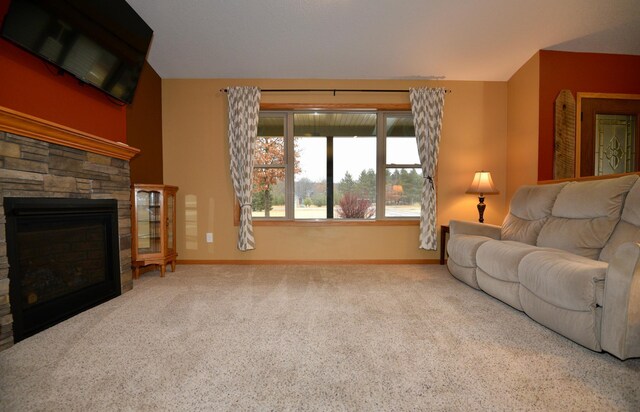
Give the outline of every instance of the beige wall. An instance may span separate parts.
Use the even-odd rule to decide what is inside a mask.
[[[505,214],[505,195],[507,180],[507,82],[348,81],[326,80],[305,80],[163,79],[162,84],[164,183],[179,186],[177,227],[178,251],[181,260],[394,260],[437,259],[440,252],[418,250],[418,226],[377,226],[373,227],[351,226],[254,226],[257,248],[252,252],[239,252],[236,248],[237,227],[233,224],[234,199],[229,174],[229,160],[226,128],[227,111],[226,96],[218,90],[231,85],[254,85],[263,88],[357,88],[370,89],[444,86],[453,91],[446,96],[438,176],[438,225],[446,224],[451,218],[477,220],[477,197],[464,194],[476,170],[490,170],[501,194],[487,197],[486,222],[500,224]],[[408,94],[375,94],[339,93],[336,97],[330,93],[284,94],[264,93],[261,102],[302,103],[408,103]],[[214,244],[205,243],[205,232],[214,232]]]
[[[536,184],[538,179],[539,106],[540,76],[540,53],[538,52],[514,74],[508,82],[508,108],[507,113],[508,123],[507,156],[506,160],[507,190],[506,196],[507,204],[513,194],[518,187],[525,184]]]

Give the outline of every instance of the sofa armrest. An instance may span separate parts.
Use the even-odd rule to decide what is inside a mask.
[[[465,221],[451,220],[449,224],[450,235],[462,234],[482,236],[488,237],[499,240],[501,236],[501,227],[496,225]]]
[[[605,284],[601,333],[601,345],[604,350],[623,360],[632,357],[640,357],[640,243],[628,242],[618,247],[614,256],[609,265],[605,280]]]

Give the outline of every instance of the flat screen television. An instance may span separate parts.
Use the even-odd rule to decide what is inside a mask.
[[[26,50],[42,58],[79,79],[102,90],[117,99],[131,104],[152,36],[154,32],[133,9],[123,0],[12,0],[8,11],[4,19],[0,35]]]

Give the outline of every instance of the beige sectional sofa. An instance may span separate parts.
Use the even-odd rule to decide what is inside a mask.
[[[616,178],[521,187],[512,197],[509,213],[501,226],[451,220],[447,267],[454,277],[506,303],[547,327],[594,351],[606,351],[621,359],[640,357],[640,179],[636,174]]]

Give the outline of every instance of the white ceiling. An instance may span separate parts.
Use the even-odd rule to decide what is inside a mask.
[[[444,78],[448,80],[482,80],[505,81],[535,53],[542,49],[640,55],[640,0],[126,0],[155,31],[148,60],[162,78],[280,78],[399,79]]]

